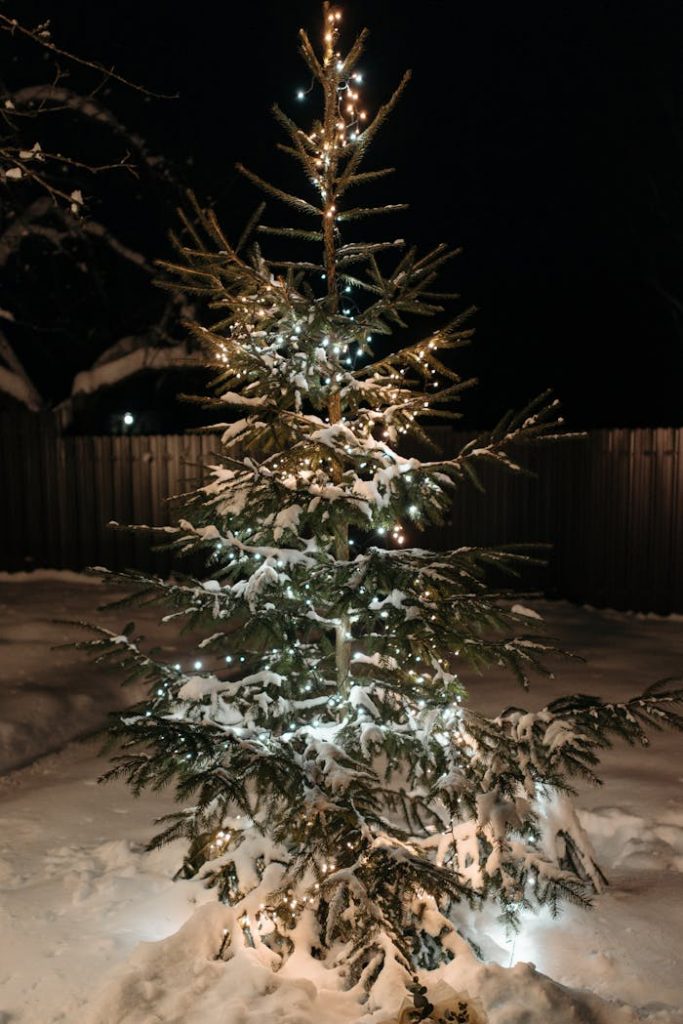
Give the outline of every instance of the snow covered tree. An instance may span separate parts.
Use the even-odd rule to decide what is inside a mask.
[[[558,424],[554,404],[537,403],[455,452],[425,460],[399,453],[404,434],[428,439],[421,424],[429,416],[450,417],[464,383],[444,355],[464,344],[471,333],[461,313],[406,346],[375,360],[371,338],[405,328],[407,317],[439,314],[448,296],[436,290],[435,277],[453,254],[442,244],[423,256],[399,242],[358,242],[345,235],[346,223],[399,208],[353,206],[351,189],[383,178],[389,170],[360,170],[371,144],[403,91],[409,75],[372,119],[362,111],[358,65],[366,33],[344,54],[338,49],[339,13],[325,3],[322,53],[301,33],[301,53],[322,95],[321,117],[303,129],[276,107],[287,141],[281,148],[300,165],[314,196],[300,198],[245,169],[248,178],[303,218],[304,227],[253,224],[238,247],[226,240],[213,213],[195,205],[167,275],[216,312],[206,322],[187,325],[216,370],[214,399],[222,438],[209,483],[185,497],[180,519],[164,533],[174,551],[206,566],[204,573],[165,581],[133,572],[110,576],[135,587],[135,600],[167,606],[165,621],[188,627],[196,647],[185,663],[167,664],[128,628],[118,637],[102,629],[82,646],[149,686],[149,697],[113,720],[111,738],[122,747],[109,777],[125,777],[136,791],[174,784],[182,808],[165,823],[152,845],[182,838],[188,842],[183,874],[204,878],[232,910],[219,955],[227,958],[248,944],[275,970],[294,954],[303,973],[314,961],[337,974],[369,1013],[407,1005],[411,1020],[429,1015],[428,972],[477,945],[468,908],[495,900],[511,925],[522,907],[588,899],[604,882],[569,800],[572,777],[592,778],[598,751],[613,735],[644,743],[644,724],[681,726],[673,707],[683,693],[660,687],[619,706],[582,696],[564,698],[533,714],[513,707],[490,719],[467,708],[464,681],[489,666],[506,666],[523,687],[551,648],[529,631],[530,619],[486,581],[491,567],[514,570],[523,556],[515,551],[463,548],[441,553],[403,546],[403,522],[417,528],[441,521],[459,484],[468,484],[482,462],[518,472],[513,446],[552,435]],[[256,231],[296,245],[311,243],[311,259],[269,260],[255,241]]]
[[[0,84],[0,374],[0,392],[35,413],[59,402],[62,423],[70,418],[72,402],[63,391],[72,381],[71,398],[86,394],[146,370],[158,371],[188,358],[188,345],[173,336],[167,324],[177,319],[180,296],[171,296],[165,306],[143,282],[154,275],[153,262],[118,234],[118,221],[111,208],[113,198],[131,189],[146,188],[153,200],[147,207],[163,206],[154,217],[162,224],[176,205],[179,189],[168,164],[118,118],[102,97],[113,83],[150,99],[157,95],[93,61],[63,50],[54,39],[49,22],[30,27],[0,11],[0,59],[9,74]],[[129,299],[130,314],[119,317],[121,294],[134,290],[137,276],[142,294],[152,295],[149,311],[141,310],[139,296]],[[111,292],[112,267],[122,278],[113,311],[105,302]],[[98,322],[96,302],[80,311],[83,294],[102,296],[102,323]],[[98,179],[97,201],[104,222],[91,216],[92,181]],[[36,369],[52,362],[52,372],[44,383],[37,379]],[[126,331],[110,337],[120,319],[125,321]],[[100,279],[108,275],[107,287]]]
[[[123,304],[118,296],[116,308],[102,279],[123,278],[131,294],[144,297],[147,282],[155,276],[153,263],[115,235],[101,222],[75,214],[56,204],[50,196],[42,194],[22,208],[0,208],[0,322],[0,390],[34,412],[47,408],[60,396],[61,387],[71,387],[71,396],[59,404],[62,423],[69,417],[72,400],[147,370],[156,371],[188,361],[189,345],[172,334],[182,303],[181,295],[169,296],[169,301],[134,305],[133,298]],[[142,329],[117,338],[102,351],[102,339],[109,338],[121,321],[141,325]],[[43,383],[37,380],[36,366],[52,366]],[[51,325],[50,344],[44,344],[45,324]],[[97,298],[82,309],[83,293]],[[40,392],[47,382],[52,391],[50,396]],[[37,284],[41,284],[39,302],[35,302]],[[83,290],[82,281],[88,281],[92,287]],[[55,270],[55,253],[61,257]],[[82,369],[84,358],[90,369]]]

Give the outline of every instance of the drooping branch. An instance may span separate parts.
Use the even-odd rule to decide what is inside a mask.
[[[6,362],[7,370],[0,365],[0,389],[15,399],[25,404],[30,411],[37,412],[42,408],[43,403],[42,399],[4,333],[0,331],[0,357]]]

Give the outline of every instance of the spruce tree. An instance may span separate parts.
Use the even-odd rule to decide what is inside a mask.
[[[173,550],[205,568],[167,581],[134,572],[108,575],[134,589],[136,601],[165,605],[168,620],[202,638],[182,664],[166,664],[128,627],[120,637],[101,629],[84,646],[149,685],[149,697],[112,720],[111,736],[120,749],[108,778],[123,776],[136,792],[173,783],[181,806],[150,844],[186,839],[185,877],[200,875],[232,909],[232,922],[217,953],[226,958],[246,944],[268,951],[275,971],[295,950],[337,972],[368,1012],[408,999],[415,1020],[428,1014],[431,1005],[416,979],[477,943],[461,908],[495,900],[511,925],[522,907],[587,900],[604,882],[570,802],[572,778],[595,779],[596,751],[616,736],[645,743],[644,725],[682,725],[673,707],[683,694],[661,685],[622,705],[574,695],[532,713],[511,706],[492,719],[468,709],[462,679],[490,666],[505,666],[523,687],[551,649],[501,591],[487,584],[490,568],[514,570],[522,556],[514,551],[463,547],[447,552],[403,547],[402,523],[418,529],[442,521],[459,485],[469,485],[483,462],[519,472],[515,445],[556,434],[556,404],[538,402],[457,451],[423,459],[400,454],[405,434],[427,441],[426,417],[451,417],[464,381],[453,371],[448,354],[470,338],[463,312],[381,358],[372,356],[372,337],[399,333],[412,318],[440,314],[449,296],[437,290],[436,276],[454,253],[441,244],[424,256],[398,242],[352,240],[346,223],[401,208],[354,205],[351,191],[390,172],[360,169],[373,141],[409,81],[409,74],[372,119],[363,112],[358,64],[367,36],[363,31],[345,55],[339,50],[340,13],[325,3],[322,50],[301,31],[301,53],[323,102],[320,117],[302,129],[278,107],[274,113],[288,140],[279,147],[301,166],[307,196],[293,194],[243,168],[250,180],[300,217],[291,227],[253,222],[237,247],[225,239],[214,213],[194,205],[177,242],[177,260],[163,265],[167,280],[204,301],[207,317],[187,324],[215,371],[212,402],[220,419],[220,446],[207,484],[185,497],[178,524],[164,532]],[[267,259],[256,239],[261,235],[311,247],[308,258]]]

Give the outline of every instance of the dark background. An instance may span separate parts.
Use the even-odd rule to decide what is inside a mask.
[[[408,213],[366,222],[363,237],[403,237],[424,247],[441,240],[465,249],[448,273],[464,303],[478,306],[475,343],[459,364],[479,377],[482,385],[467,399],[468,425],[483,425],[549,386],[560,398],[572,427],[683,424],[683,107],[681,47],[683,20],[680,2],[552,2],[544,4],[423,0],[412,4],[344,2],[344,42],[365,23],[372,31],[362,68],[367,109],[372,114],[408,66],[414,70],[413,82],[373,152],[368,166],[396,165],[398,173],[383,186],[384,201],[410,201]],[[259,198],[233,169],[238,158],[265,175],[280,175],[273,145],[279,134],[267,111],[274,100],[304,122],[315,101],[297,102],[296,91],[310,81],[296,51],[298,26],[319,36],[320,8],[315,2],[178,3],[155,0],[66,0],[43,2],[24,1],[1,8],[30,24],[51,16],[54,40],[156,91],[179,94],[176,100],[151,99],[119,86],[104,91],[108,105],[157,152],[166,155],[177,178],[214,203],[229,232],[237,232]],[[176,197],[159,197],[139,182],[133,187],[98,189],[90,208],[109,203],[119,235],[154,255],[167,254],[166,232]],[[4,67],[3,77],[28,81],[36,70],[27,58]]]

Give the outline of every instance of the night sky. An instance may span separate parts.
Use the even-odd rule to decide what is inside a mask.
[[[475,341],[459,365],[480,378],[482,386],[467,400],[470,421],[482,425],[548,387],[558,395],[573,427],[683,424],[683,20],[680,2],[511,3],[422,0],[411,5],[359,0],[342,4],[346,40],[364,24],[372,31],[362,66],[367,109],[372,113],[409,66],[414,79],[367,166],[395,165],[398,172],[382,186],[385,202],[409,201],[408,213],[367,222],[363,237],[405,238],[423,247],[442,240],[465,250],[449,271],[449,284],[477,308]],[[173,100],[148,99],[118,86],[106,97],[110,107],[156,151],[165,154],[182,182],[213,202],[228,231],[236,233],[260,197],[233,170],[237,159],[268,176],[280,176],[280,162],[273,150],[279,133],[268,112],[273,101],[304,120],[314,101],[297,102],[296,90],[309,82],[296,50],[299,25],[319,34],[320,8],[316,2],[176,3],[157,0],[67,0],[24,3],[3,7],[29,24],[49,15],[55,40],[159,92],[180,94]],[[130,202],[113,199],[119,236],[143,245],[151,255],[165,256],[168,211],[155,206],[141,186]]]

